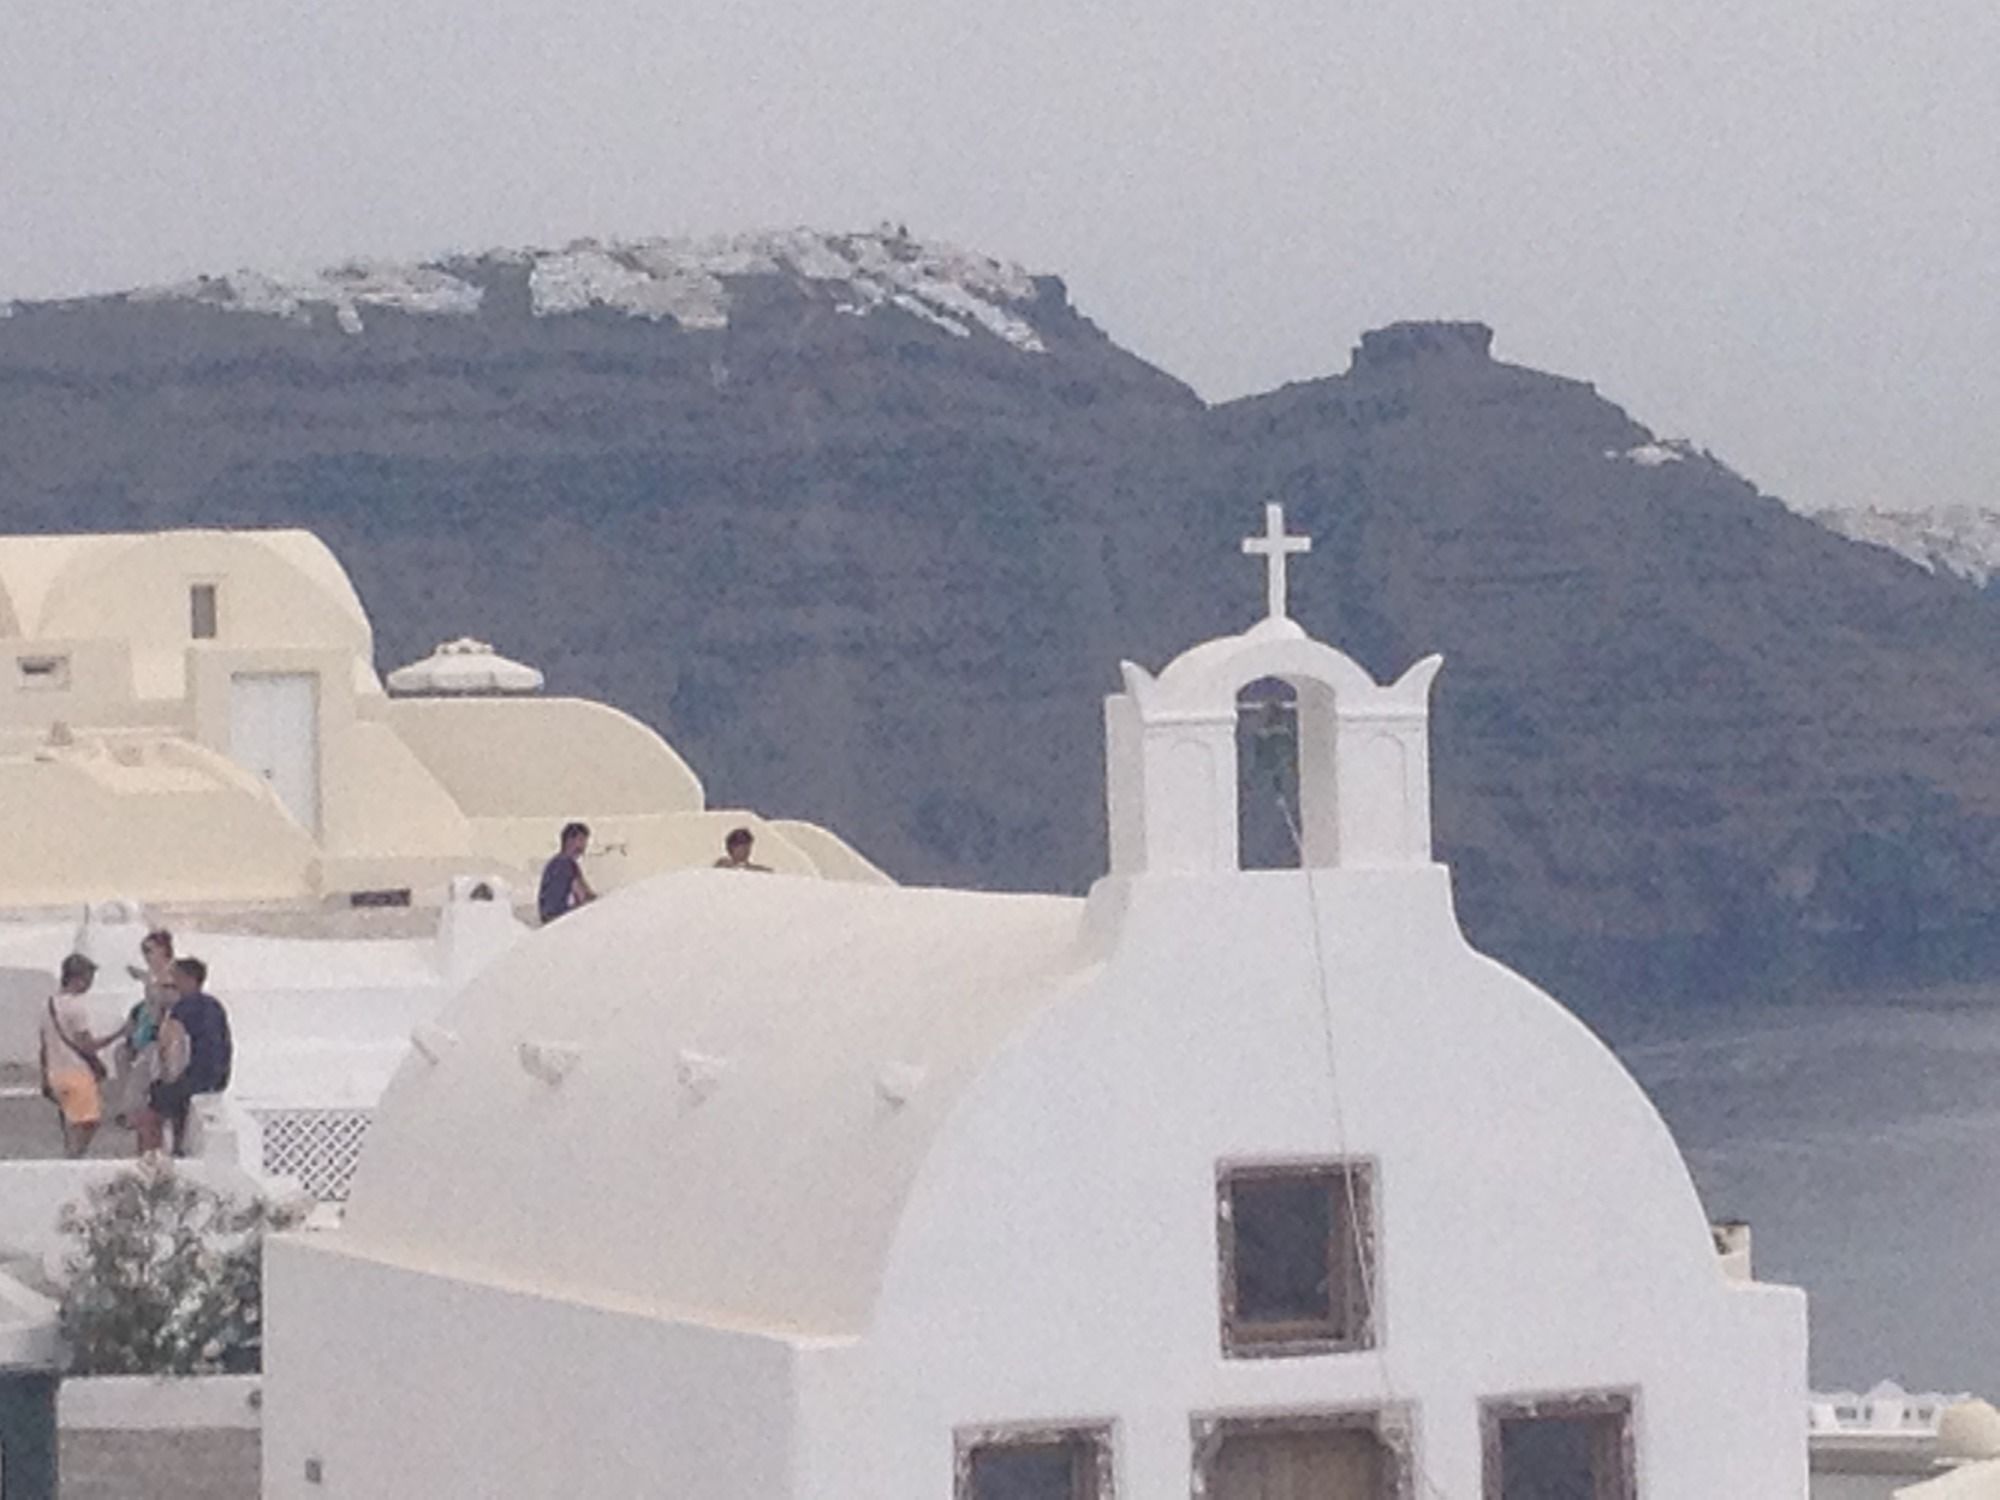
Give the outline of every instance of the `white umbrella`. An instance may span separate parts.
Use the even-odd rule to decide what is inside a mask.
[[[440,644],[429,657],[390,672],[386,681],[391,690],[404,693],[431,694],[513,693],[532,692],[542,687],[545,679],[540,671],[497,654],[490,644],[467,636]]]

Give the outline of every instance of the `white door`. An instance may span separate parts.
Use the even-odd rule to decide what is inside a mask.
[[[238,764],[265,779],[294,818],[316,836],[319,825],[317,673],[247,674],[232,676],[230,707],[230,755]]]

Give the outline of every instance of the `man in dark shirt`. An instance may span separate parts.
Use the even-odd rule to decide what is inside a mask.
[[[562,829],[559,852],[547,862],[542,873],[538,897],[539,920],[546,925],[576,907],[595,899],[595,893],[582,874],[580,861],[587,848],[590,835],[588,826],[580,822],[571,822]]]
[[[176,959],[170,972],[178,997],[168,1009],[166,1020],[181,1031],[186,1041],[186,1062],[176,1076],[153,1083],[149,1091],[150,1108],[172,1132],[173,1155],[186,1155],[188,1116],[192,1100],[196,1095],[221,1092],[229,1084],[233,1060],[233,1040],[226,1010],[219,1001],[205,991],[207,968],[198,958]]]
[[[725,841],[725,855],[714,862],[714,868],[769,873],[772,868],[751,859],[754,837],[748,827],[738,827],[729,832]]]

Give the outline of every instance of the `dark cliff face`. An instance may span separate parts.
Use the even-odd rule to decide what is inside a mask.
[[[1653,437],[1585,385],[1440,349],[1377,363],[1365,347],[1351,374],[1238,403],[1214,414],[1236,482],[1280,499],[1317,542],[1296,591],[1301,620],[1387,674],[1428,649],[1445,653],[1434,728],[1437,816],[1443,855],[1458,868],[1472,926],[1499,947],[1532,947],[1554,936],[1632,946],[1677,936],[1725,982],[1803,937],[1853,939],[1890,964],[1918,960],[1929,933],[1969,934],[1989,924],[1995,903],[1996,688],[2000,688],[2000,617],[1969,589],[1941,583],[1890,554],[1848,543],[1764,496],[1712,458]]]
[[[826,821],[906,880],[1078,890],[1103,868],[1099,701],[1124,656],[1157,666],[1189,643],[1254,619],[1262,588],[1236,544],[1274,498],[1316,547],[1294,570],[1294,613],[1383,676],[1434,649],[1447,655],[1435,718],[1437,827],[1473,935],[1506,954],[1559,945],[1600,953],[1686,942],[1724,983],[1795,934],[1842,932],[1905,947],[1932,930],[1986,931],[2000,912],[2000,614],[1970,591],[1801,520],[1701,453],[1666,446],[1584,384],[1495,362],[1481,325],[1405,324],[1366,335],[1348,373],[1213,409],[1107,341],[1047,278],[1010,304],[1044,352],[889,306],[855,317],[820,283],[770,273],[729,278],[729,325],[694,329],[609,308],[533,317],[523,267],[501,260],[450,263],[485,295],[473,317],[368,308],[356,334],[325,308],[275,318],[185,298],[29,307],[0,322],[0,526],[16,531],[243,524],[310,525],[341,553],[375,618],[384,668],[470,632],[546,669],[553,690],[606,697],[663,728],[707,778],[713,799]]]

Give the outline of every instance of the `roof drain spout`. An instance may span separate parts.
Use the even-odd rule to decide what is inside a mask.
[[[518,1059],[524,1071],[551,1088],[560,1086],[581,1059],[581,1049],[573,1044],[525,1040],[519,1044]]]

